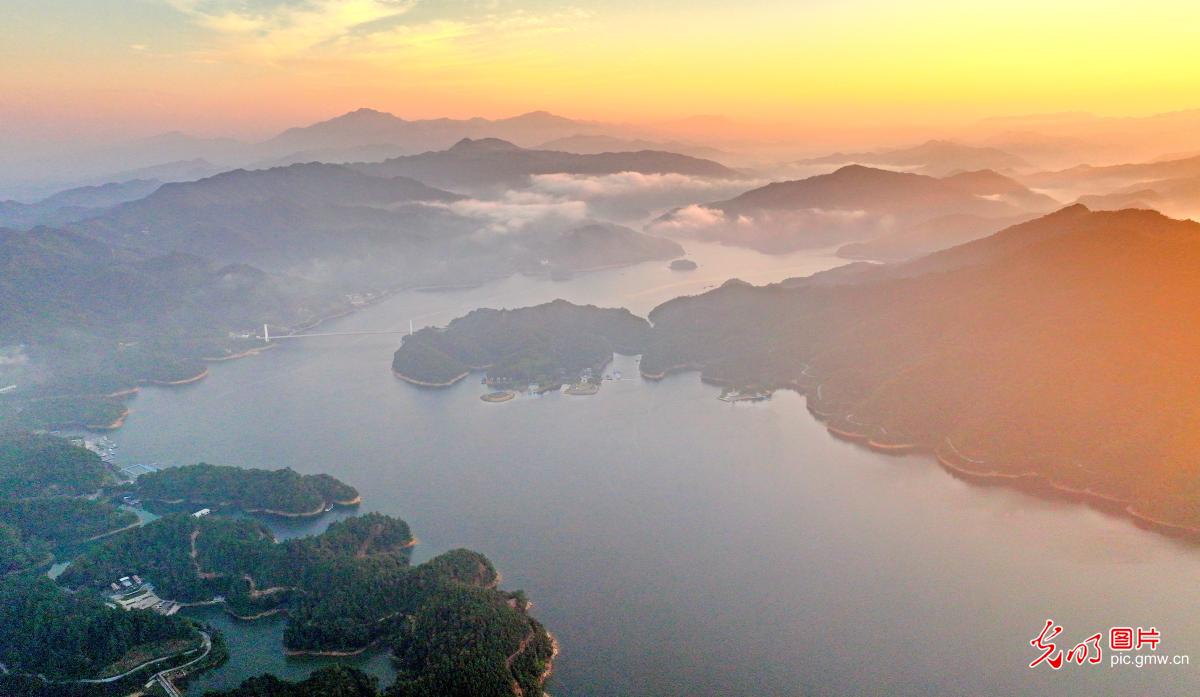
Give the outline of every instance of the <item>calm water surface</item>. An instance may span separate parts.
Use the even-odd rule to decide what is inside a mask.
[[[1156,626],[1163,635],[1160,653],[1189,654],[1200,664],[1199,548],[1161,537],[1090,508],[957,481],[924,457],[887,457],[835,440],[805,412],[803,397],[782,392],[767,403],[726,405],[692,373],[649,384],[636,378],[636,358],[620,357],[615,365],[627,379],[606,384],[596,397],[524,396],[504,404],[485,404],[477,379],[438,391],[416,389],[391,377],[389,363],[399,337],[371,336],[301,340],[256,357],[217,366],[206,381],[180,389],[146,389],[131,403],[134,413],[117,435],[122,460],[181,464],[199,461],[333,473],[363,491],[364,508],[404,517],[421,540],[416,561],[461,545],[484,552],[501,568],[507,588],[524,588],[563,648],[550,689],[556,696],[631,695],[729,695],[1200,694],[1200,665],[1146,667],[1074,666],[1055,673],[1025,667],[1036,656],[1028,642],[1052,616],[1072,643],[1114,625]],[[838,262],[824,254],[778,257],[691,243],[688,253],[703,266],[687,275],[654,263],[582,276],[564,284],[517,277],[466,292],[401,294],[327,327],[380,329],[441,324],[477,306],[516,307],[561,298],[646,312],[661,301],[739,276],[757,284],[827,268]],[[212,609],[201,613],[227,630],[234,660],[193,684],[191,695],[266,671],[299,678],[321,662],[283,658],[281,618],[241,624]],[[387,677],[387,657],[376,652],[354,659],[357,665]],[[286,534],[310,533],[321,525],[312,522]]]

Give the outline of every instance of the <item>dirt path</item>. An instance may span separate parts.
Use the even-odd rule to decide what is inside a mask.
[[[535,632],[532,631],[523,638],[514,652],[507,657],[505,661],[506,667],[510,674],[511,680],[511,688],[515,697],[524,697],[523,690],[516,679],[512,674],[512,664],[527,648],[529,644],[535,637]]]

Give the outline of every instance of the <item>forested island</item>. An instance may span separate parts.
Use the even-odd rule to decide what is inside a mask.
[[[453,550],[415,567],[408,562],[414,539],[403,521],[376,513],[338,521],[319,536],[277,542],[262,524],[252,519],[174,514],[109,539],[83,554],[58,578],[61,585],[80,590],[104,588],[112,579],[135,573],[154,583],[160,596],[191,603],[221,598],[230,612],[245,619],[281,612],[288,614],[283,648],[293,653],[354,654],[376,645],[386,646],[395,655],[400,676],[392,694],[417,695],[513,694],[515,684],[527,695],[539,694],[554,651],[548,632],[528,614],[528,603],[522,594],[498,590],[499,575],[484,556],[465,550]]]
[[[136,490],[143,501],[152,501],[237,509],[249,513],[263,513],[290,517],[316,515],[333,506],[352,506],[362,501],[357,490],[327,474],[302,475],[289,468],[274,470],[244,468],[199,463],[192,465],[168,468],[142,475],[136,480]]]
[[[398,377],[422,386],[442,386],[453,384],[474,370],[485,370],[487,383],[502,388],[538,385],[539,389],[549,389],[580,380],[587,372],[597,376],[611,360],[614,352],[633,354],[642,352],[650,333],[649,323],[626,310],[577,305],[561,300],[542,305],[514,310],[480,309],[454,320],[445,328],[426,328],[405,338],[393,358],[393,371]]]

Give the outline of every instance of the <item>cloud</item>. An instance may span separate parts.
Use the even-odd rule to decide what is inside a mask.
[[[712,192],[725,191],[730,189],[743,190],[753,188],[759,184],[749,184],[744,180],[730,180],[696,177],[676,173],[650,174],[635,172],[621,172],[606,175],[592,176],[560,173],[533,176],[531,188],[560,196],[588,200],[607,197],[669,192],[673,192],[704,195]]]
[[[587,204],[583,201],[558,199],[531,192],[510,192],[501,200],[466,199],[449,203],[430,203],[425,205],[446,209],[458,215],[480,221],[484,224],[477,237],[486,237],[559,227],[578,224],[588,218]]]
[[[713,201],[729,199],[762,183],[740,179],[713,179],[674,173],[648,174],[633,172],[621,172],[612,174],[594,176],[557,173],[531,177],[531,190],[556,197],[587,202],[594,216],[630,224],[647,221],[666,211],[702,201]]]
[[[23,346],[9,346],[7,347],[0,347],[0,366],[19,366],[27,364],[29,360],[28,356],[25,352]],[[4,386],[0,383],[0,387]]]
[[[164,0],[198,27],[212,33],[214,42],[195,56],[198,60],[277,65],[311,61],[359,61],[382,57],[391,58],[437,46],[453,46],[459,54],[474,53],[476,59],[487,58],[486,46],[472,46],[473,42],[485,44],[498,37],[518,41],[532,34],[566,31],[591,15],[573,7],[534,13],[519,9],[504,10],[501,3],[441,0]]]
[[[645,229],[652,234],[740,244],[766,251],[787,251],[808,247],[817,247],[874,236],[890,228],[893,222],[887,217],[874,216],[866,211],[811,208],[807,209],[782,211],[759,211],[752,214],[732,215],[720,209],[699,205],[690,205],[673,211],[648,224]]]
[[[676,210],[646,226],[648,232],[662,235],[707,238],[716,235],[724,235],[737,232],[739,228],[747,231],[755,222],[748,216],[729,216],[722,210],[701,205],[693,204]]]

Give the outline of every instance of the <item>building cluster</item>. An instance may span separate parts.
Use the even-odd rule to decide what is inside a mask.
[[[130,576],[125,576],[110,584],[111,592],[109,596],[111,606],[120,608],[127,611],[134,610],[149,610],[165,616],[174,615],[182,606],[179,602],[159,598],[152,585],[143,581],[136,573]]]

